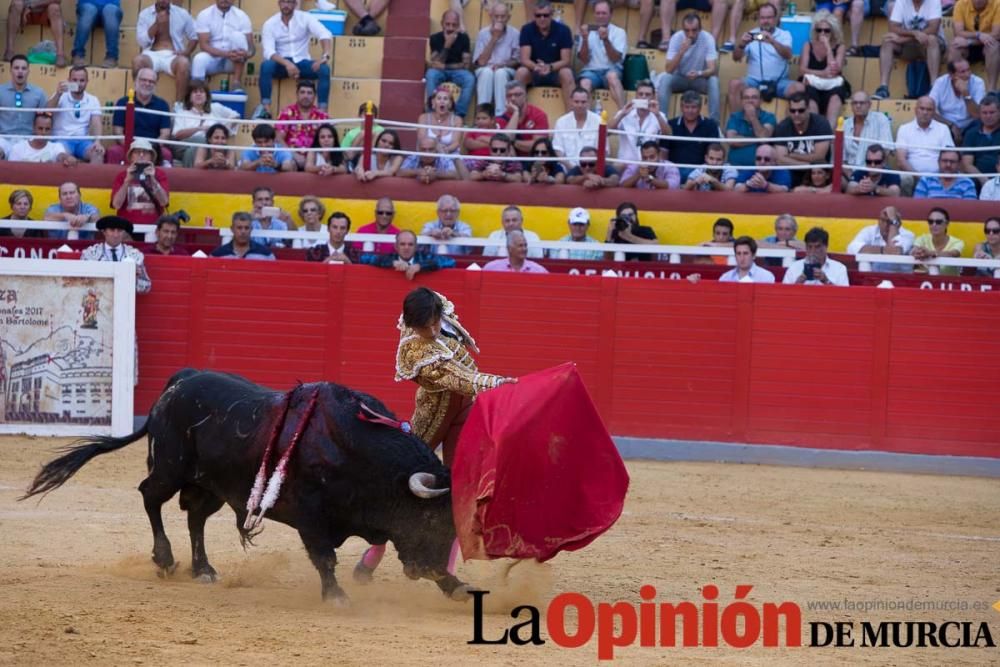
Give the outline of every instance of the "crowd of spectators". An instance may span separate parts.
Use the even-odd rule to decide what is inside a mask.
[[[660,39],[648,34],[654,3],[638,0],[641,33],[631,35],[612,22],[612,10],[624,2],[574,0],[576,26],[561,22],[559,7],[548,0],[525,1],[527,24],[511,27],[509,6],[499,1],[483,2],[490,21],[475,36],[466,33],[458,0],[441,17],[441,31],[429,36],[425,111],[419,118],[415,154],[405,155],[398,132],[377,126],[371,161],[363,165],[357,127],[345,132],[328,121],[333,35],[296,0],[276,0],[277,12],[258,27],[230,0],[217,0],[194,16],[169,0],[157,0],[139,12],[136,33],[140,53],[133,59],[136,112],[133,144],[102,139],[101,102],[89,92],[83,32],[102,22],[108,37],[106,67],[117,66],[117,24],[122,18],[118,0],[77,0],[77,33],[66,75],[50,97],[31,82],[28,58],[13,53],[10,30],[5,53],[11,80],[0,85],[0,153],[5,160],[64,164],[108,162],[125,166],[113,188],[113,207],[132,223],[150,222],[165,212],[170,198],[166,167],[250,171],[260,174],[301,171],[326,176],[352,173],[361,182],[394,175],[427,183],[451,179],[577,185],[585,187],[771,193],[794,192],[989,200],[1000,196],[1000,167],[1000,104],[996,92],[1000,53],[1000,0],[958,0],[954,6],[953,42],[944,44],[939,0],[899,0],[888,7],[889,29],[881,45],[882,82],[871,97],[846,75],[846,59],[863,53],[854,29],[868,11],[859,3],[818,3],[802,52],[793,54],[791,34],[781,27],[782,2],[734,3],[728,11],[730,39],[723,41],[727,12],[721,0],[696,6],[713,14],[709,31],[695,12],[681,16],[677,32],[669,33],[677,3],[663,0]],[[261,103],[251,116],[283,123],[255,125],[250,148],[233,145],[239,113],[213,100],[207,77],[221,73],[237,83],[259,47],[263,61],[260,70]],[[890,119],[872,108],[872,100],[886,97],[895,58],[926,64],[931,80],[928,93],[914,101],[914,120],[901,124],[894,138]],[[625,98],[623,64],[632,42],[666,51],[663,74],[636,82],[634,99]],[[607,119],[616,149],[600,175],[595,171],[600,115],[591,109],[593,90],[606,87],[618,110]],[[11,1],[8,29],[43,14],[55,36],[63,29],[59,3]],[[374,34],[390,0],[347,0],[347,9],[358,15],[356,34]],[[528,87],[559,86],[567,111],[556,119],[528,101]],[[830,135],[846,104],[843,180],[832,182]],[[723,118],[720,58],[746,64],[745,74],[725,82],[730,114]],[[295,101],[281,109],[271,108],[274,79],[295,78]],[[761,104],[778,96],[787,99],[785,118],[777,118]],[[175,79],[174,101],[155,94],[161,75]],[[756,27],[737,35],[744,11],[752,12]],[[112,134],[124,134],[125,112],[113,113]],[[970,62],[985,61],[986,79],[972,73]],[[677,116],[667,116],[674,94],[680,94]],[[727,143],[727,139],[770,139],[771,143]],[[310,55],[310,39],[317,42],[321,56]],[[792,78],[790,65],[797,56],[799,77]],[[851,21],[849,47],[841,23]]]

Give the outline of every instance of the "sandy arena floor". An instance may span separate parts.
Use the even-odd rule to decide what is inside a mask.
[[[341,579],[354,604],[347,611],[320,602],[318,578],[293,530],[271,522],[250,551],[241,550],[231,511],[226,507],[208,522],[208,557],[224,579],[210,586],[189,579],[189,544],[184,516],[173,500],[165,509],[166,528],[181,566],[172,580],[158,580],[149,556],[153,542],[136,486],[144,476],[144,442],[94,460],[66,485],[41,501],[15,502],[59,440],[0,437],[0,665],[198,665],[315,664],[356,665],[587,664],[596,662],[596,640],[575,651],[545,643],[544,647],[472,646],[472,606],[446,600],[431,583],[406,580],[396,559],[388,556],[371,587],[354,586],[348,573],[364,545],[354,538],[341,549]],[[625,513],[615,528],[582,552],[562,554],[547,565],[522,564],[504,581],[502,563],[468,563],[459,571],[462,578],[492,591],[484,628],[491,639],[512,623],[508,611],[518,604],[544,605],[559,592],[578,591],[597,601],[637,600],[641,584],[655,585],[660,602],[701,601],[700,586],[717,583],[723,606],[732,600],[736,584],[753,584],[753,603],[793,601],[802,605],[803,622],[849,620],[989,621],[995,642],[1000,643],[1000,612],[987,608],[1000,598],[1000,484],[997,480],[733,465],[631,462],[632,487]],[[984,664],[1000,662],[1000,649],[764,649],[759,644],[748,649],[629,648],[616,651],[617,662],[627,664]],[[957,600],[988,607],[977,611],[809,611],[807,601]]]

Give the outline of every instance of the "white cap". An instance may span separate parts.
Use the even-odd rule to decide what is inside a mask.
[[[584,208],[580,207],[576,207],[570,211],[568,220],[570,224],[589,224],[590,218],[588,211]]]

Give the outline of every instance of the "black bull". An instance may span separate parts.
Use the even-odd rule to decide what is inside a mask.
[[[376,398],[330,382],[297,386],[289,396],[287,416],[270,464],[272,468],[298,428],[304,430],[288,466],[288,476],[278,500],[266,517],[297,529],[312,562],[321,576],[323,597],[346,602],[346,595],[335,579],[336,549],[350,536],[358,536],[373,544],[393,541],[408,577],[433,579],[445,594],[464,600],[469,588],[446,570],[455,531],[451,513],[450,472],[419,438],[398,429],[357,419],[361,402],[384,415],[392,414]],[[204,528],[207,518],[226,504],[233,508],[244,546],[253,535],[243,528],[248,497],[272,430],[282,417],[285,395],[231,374],[185,369],[175,374],[151,410],[146,424],[138,431],[122,438],[103,436],[81,441],[64,455],[44,465],[23,498],[57,489],[94,457],[120,449],[148,434],[147,477],[139,486],[154,535],[153,560],[164,575],[177,568],[161,517],[161,506],[180,491],[180,508],[186,510],[192,550],[192,576],[211,581],[217,576],[205,553]],[[315,389],[319,390],[316,410],[305,425],[300,422]]]

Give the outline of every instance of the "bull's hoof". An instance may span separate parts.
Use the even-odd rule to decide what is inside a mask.
[[[475,587],[467,584],[461,584],[452,591],[449,596],[453,601],[465,602],[472,598],[471,593],[470,592],[480,590]]]
[[[353,578],[356,583],[363,585],[370,584],[373,580],[374,569],[369,567],[364,564],[363,560],[359,560],[353,571]]]
[[[176,562],[166,566],[159,566],[157,570],[157,576],[162,579],[166,579],[172,577],[176,570],[178,566]]]
[[[211,572],[213,573],[203,573],[193,576],[194,580],[200,583],[207,584],[212,584],[218,581],[219,577],[217,573]]]

